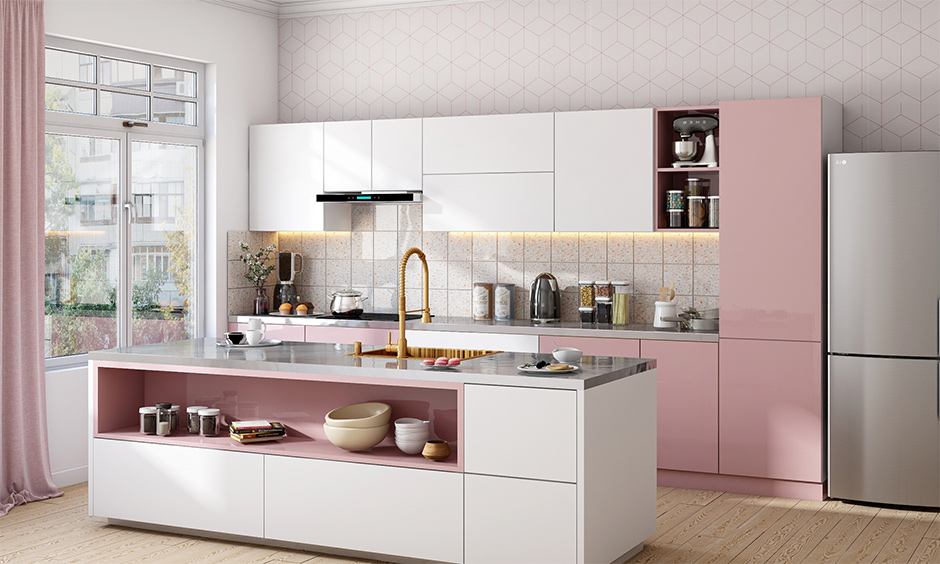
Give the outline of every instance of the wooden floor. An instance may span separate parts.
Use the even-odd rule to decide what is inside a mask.
[[[816,502],[672,488],[658,488],[658,532],[648,539],[644,550],[628,562],[635,563],[713,563],[852,562],[940,564],[940,514],[830,502]],[[87,484],[66,487],[64,497],[17,507],[0,520],[0,563],[23,564],[102,563],[176,563],[275,564],[280,563],[347,564],[369,561],[199,538],[191,536],[150,532],[107,524],[106,520],[87,516]]]

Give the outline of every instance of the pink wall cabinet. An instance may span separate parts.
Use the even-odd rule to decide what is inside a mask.
[[[708,343],[642,340],[640,347],[640,357],[655,358],[657,362],[657,468],[664,469],[714,473],[719,471],[718,446],[718,343]]]
[[[539,352],[551,354],[555,347],[555,342],[560,347],[570,347],[580,349],[585,355],[600,356],[612,356],[636,358],[640,356],[640,341],[633,339],[599,338],[585,337],[539,336]]]
[[[821,343],[720,339],[720,369],[719,398],[719,472],[725,474],[819,483],[823,482],[823,404],[822,347]]]
[[[841,106],[824,98],[789,99],[721,102],[721,262],[720,277],[721,299],[721,336],[735,338],[817,341],[822,340],[825,281],[824,212],[827,153],[840,151],[842,129]]]

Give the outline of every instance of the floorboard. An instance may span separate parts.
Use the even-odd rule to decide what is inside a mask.
[[[628,564],[702,564],[873,563],[940,564],[940,512],[848,504],[840,501],[818,502],[666,487],[657,488],[657,532],[647,540],[642,551],[629,560]],[[0,564],[377,564],[373,561],[173,534],[167,534],[108,524],[105,519],[88,516],[86,483],[66,488],[64,497],[14,507],[7,516],[0,518]]]

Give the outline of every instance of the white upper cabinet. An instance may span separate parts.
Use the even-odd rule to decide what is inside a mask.
[[[552,113],[473,116],[429,118],[423,120],[424,138],[424,174],[526,172],[551,172],[553,168],[553,153],[554,121]]]
[[[372,120],[372,191],[416,191],[422,189],[422,121],[419,117],[407,119],[383,120]]]
[[[472,174],[442,174],[425,176],[422,209],[424,231],[552,231],[554,213],[552,172],[544,173]]]
[[[572,231],[633,232],[653,231],[653,143],[653,108],[613,110],[555,113],[555,231]]]
[[[316,195],[323,192],[324,167],[323,148],[324,150],[323,123],[255,125],[249,127],[249,229],[253,231],[302,231],[347,230],[351,227],[349,206],[344,204],[324,204],[316,202]]]
[[[324,122],[324,192],[349,192],[368,191],[372,189],[372,122],[367,120],[343,122]]]

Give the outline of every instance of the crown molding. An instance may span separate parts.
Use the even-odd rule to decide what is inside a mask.
[[[279,18],[285,18],[308,17],[379,10],[405,9],[475,2],[480,0],[293,0],[280,3]]]
[[[235,9],[262,16],[284,19],[360,12],[376,10],[408,9],[413,8],[476,2],[484,0],[202,0],[202,1]]]

